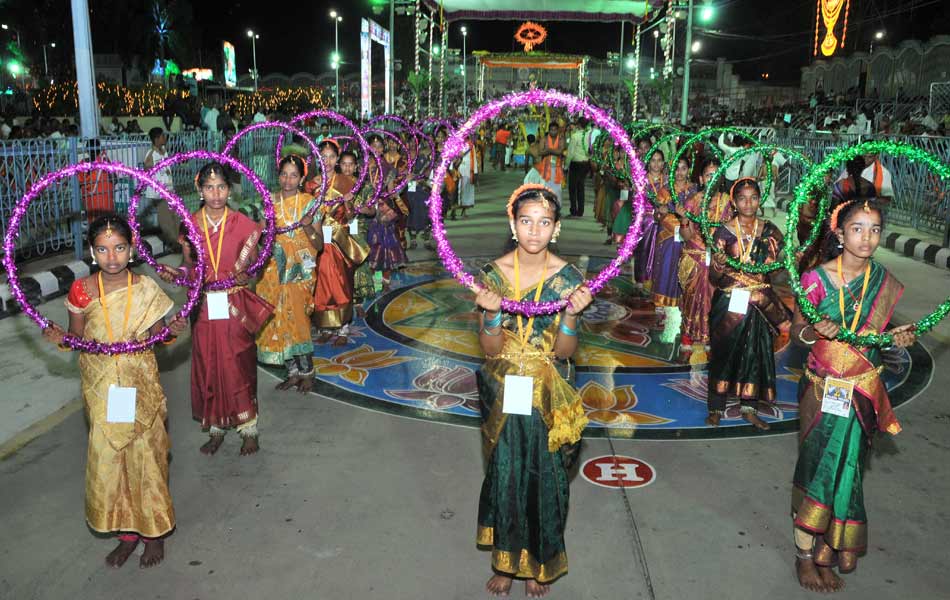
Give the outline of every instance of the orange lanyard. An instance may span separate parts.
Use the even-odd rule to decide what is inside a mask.
[[[856,332],[869,282],[871,266],[869,261],[865,270],[864,279],[860,299],[856,300],[854,306],[855,312],[850,329],[851,332]],[[837,272],[843,286],[839,288],[839,308],[841,313],[842,327],[847,328],[845,316],[845,312],[844,289],[848,287],[848,283],[843,279],[842,260],[840,254],[837,259]]]
[[[739,258],[740,262],[745,263],[749,261],[754,244],[758,231],[758,220],[756,219],[752,235],[752,239],[747,248],[743,247],[742,237],[745,235],[737,216],[736,221],[736,234],[739,250]]]
[[[525,334],[522,322],[522,317],[519,313],[517,316],[517,321],[519,332],[519,338],[523,349],[527,347],[528,340],[531,334],[531,330],[534,320],[534,316],[529,317],[527,327],[527,334]],[[520,277],[520,273],[518,256],[518,252],[516,249],[514,256],[515,297],[520,300],[521,296]],[[543,286],[545,282],[548,265],[548,255],[546,250],[545,255],[545,261],[541,277],[535,291],[534,302],[538,302],[541,295]]]
[[[103,311],[107,334],[109,343],[115,343],[107,302],[105,296],[104,288],[101,271],[97,275],[97,280],[99,295],[99,301]],[[132,275],[130,271],[127,271],[127,295],[121,336],[124,340],[129,320],[132,301]],[[119,354],[115,355],[117,378],[117,383],[119,383],[120,372],[119,371]]]
[[[222,249],[222,245],[224,234],[224,229],[228,213],[228,209],[226,206],[219,228],[216,253],[212,248],[208,231],[206,211],[202,207],[202,224],[210,260],[216,277],[217,278]]]

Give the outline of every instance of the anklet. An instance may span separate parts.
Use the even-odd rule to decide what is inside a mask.
[[[812,550],[806,551],[796,547],[796,558],[800,560],[814,560],[814,555]]]

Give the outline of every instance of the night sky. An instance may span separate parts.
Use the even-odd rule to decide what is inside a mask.
[[[246,73],[251,65],[251,47],[245,31],[251,27],[261,35],[257,47],[258,65],[261,73],[306,71],[318,74],[328,70],[334,41],[333,24],[327,13],[334,8],[345,18],[340,25],[340,41],[345,73],[358,70],[359,17],[373,18],[387,28],[389,11],[374,17],[368,0],[337,0],[333,2],[279,2],[202,0],[193,2],[205,62],[219,65],[220,41],[226,38],[236,46],[239,73]],[[810,61],[814,38],[816,0],[714,0],[718,10],[709,32],[697,31],[694,39],[702,40],[701,60],[722,56],[735,63],[735,70],[746,79],[753,79],[763,72],[770,72],[770,82],[798,83],[799,69]],[[858,49],[866,51],[875,31],[885,29],[889,43],[916,38],[925,40],[938,33],[950,33],[950,11],[945,10],[946,0],[851,0],[851,13],[844,55]],[[542,22],[550,33],[544,49],[550,52],[585,53],[601,58],[618,49],[621,25],[568,22]],[[468,50],[516,51],[512,37],[519,21],[468,21]],[[411,60],[411,17],[397,16],[397,45],[403,48],[399,56]],[[451,24],[449,47],[461,47],[460,23]],[[643,38],[643,53],[652,56],[652,38]],[[632,27],[626,26],[626,52],[633,52],[630,36]],[[678,35],[679,45],[686,36]]]

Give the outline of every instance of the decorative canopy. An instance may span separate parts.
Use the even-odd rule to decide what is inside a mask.
[[[515,69],[523,67],[541,69],[578,69],[584,61],[586,57],[574,55],[539,53],[504,53],[472,52],[477,57],[479,62],[489,68],[510,68]]]
[[[422,0],[426,5],[437,10],[441,7],[444,11],[445,19],[449,21],[465,20],[520,20],[551,21],[640,22],[644,20],[644,16],[652,17],[663,3],[663,0]]]

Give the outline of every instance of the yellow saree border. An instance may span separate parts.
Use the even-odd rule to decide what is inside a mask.
[[[493,528],[489,527],[479,526],[477,532],[477,546],[484,548],[491,548],[492,556],[492,565],[495,570],[522,579],[533,579],[540,583],[552,582],[568,572],[568,561],[566,553],[562,551],[546,562],[540,564],[525,548],[518,552],[505,551],[493,547]]]

